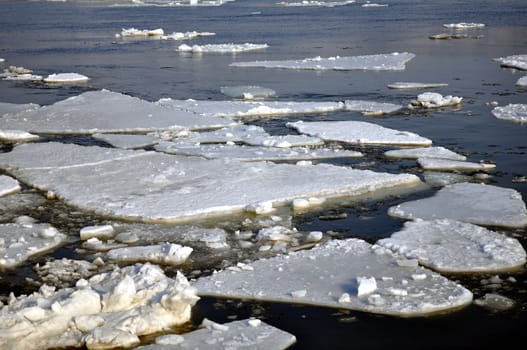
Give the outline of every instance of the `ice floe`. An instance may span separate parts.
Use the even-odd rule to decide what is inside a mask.
[[[238,271],[226,270],[217,272],[207,277],[200,278],[192,285],[197,288],[199,296],[206,296],[249,299],[300,304],[306,304],[400,316],[418,316],[455,309],[469,304],[472,300],[472,293],[461,286],[400,256],[395,256],[382,247],[373,247],[364,241],[357,239],[331,240],[312,249],[260,260],[247,264],[252,268]]]
[[[367,2],[361,5],[361,7],[375,7],[373,8],[380,7],[386,7],[390,5],[386,4],[373,3],[369,1],[367,1]]]
[[[495,60],[501,63],[501,66],[510,68],[514,68],[522,70],[527,70],[527,54],[523,54],[519,55],[515,55],[504,57],[496,58]]]
[[[438,93],[430,92],[426,92],[417,96],[417,100],[411,101],[411,106],[421,107],[426,108],[436,108],[448,106],[455,106],[460,104],[463,98],[462,97],[452,96],[453,95],[444,96]]]
[[[405,145],[424,146],[431,145],[432,141],[428,139],[411,132],[386,128],[376,124],[366,122],[352,121],[335,121],[309,122],[299,121],[287,123],[287,126],[307,135],[315,136],[328,141],[335,141],[363,145],[367,144],[374,145]]]
[[[246,43],[240,44],[228,43],[223,44],[214,44],[196,45],[188,46],[190,45],[183,44],[178,47],[178,51],[182,52],[203,53],[203,52],[208,53],[237,53],[241,52],[257,50],[261,50],[269,47],[269,44],[260,44]]]
[[[119,248],[110,250],[107,255],[110,260],[121,262],[147,262],[164,265],[182,265],[188,258],[193,250],[192,248],[171,243],[165,243],[163,244],[144,246],[136,246]]]
[[[513,189],[499,187],[491,185],[471,183],[459,183],[446,186],[438,191],[434,196],[404,203],[391,207],[388,211],[389,215],[405,219],[423,219],[428,220],[446,218],[484,226],[523,227],[527,226],[527,210],[520,193]]]
[[[474,304],[485,308],[493,312],[497,312],[504,311],[511,309],[515,305],[515,301],[511,299],[501,295],[494,293],[487,293],[482,297],[474,300]]]
[[[523,123],[523,122],[527,122],[527,104],[510,104],[503,107],[495,107],[492,111],[492,113],[496,118],[506,120]]]
[[[483,38],[483,35],[476,35],[464,33],[454,32],[456,33],[443,33],[432,35],[428,38],[435,40],[441,40],[460,39],[478,39]]]
[[[139,337],[165,330],[188,321],[191,315],[191,308],[198,299],[195,290],[179,271],[174,279],[168,278],[159,267],[148,264],[140,264],[96,275],[86,280],[80,279],[74,287],[56,290],[52,287],[43,285],[38,292],[13,298],[0,311],[0,347],[14,350],[23,349],[41,349],[71,347],[85,347],[89,349],[104,349],[136,346],[140,344]]]
[[[258,86],[243,85],[241,86],[225,86],[220,88],[220,92],[230,97],[234,98],[238,98],[246,100],[257,99],[262,99],[270,97],[276,96],[276,91],[271,89]]]
[[[425,171],[423,174],[424,181],[429,185],[433,187],[443,187],[447,185],[456,183],[465,182],[469,182],[473,180],[471,176],[455,173],[450,173],[429,171]]]
[[[483,23],[465,22],[461,22],[459,23],[455,23],[443,24],[443,27],[450,29],[464,30],[467,29],[476,29],[485,28],[485,24]]]
[[[261,162],[245,163],[227,159],[207,160],[201,158],[169,155],[156,152],[133,151],[53,143],[28,143],[17,146],[10,153],[0,153],[0,166],[17,179],[45,191],[53,191],[58,197],[75,206],[102,214],[137,221],[176,222],[191,218],[239,212],[260,203],[269,203],[273,206],[290,204],[296,198],[351,196],[399,186],[412,187],[421,183],[415,175],[378,173],[324,164],[312,165],[277,164]]]
[[[15,193],[21,190],[21,186],[17,180],[5,175],[0,175],[0,197]]]
[[[145,135],[116,134],[99,134],[101,133],[92,135],[94,138],[105,142],[117,148],[130,149],[138,149],[153,146],[159,142],[159,139],[153,136]]]
[[[32,222],[23,222],[25,223],[0,224],[0,268],[11,268],[21,264],[25,261],[33,256],[52,250],[59,246],[66,240],[66,236],[50,225],[46,224],[40,224]]]
[[[351,56],[343,57],[339,56],[324,58],[320,57],[308,58],[300,60],[252,61],[254,62],[237,62],[231,63],[231,66],[240,67],[255,67],[272,68],[295,69],[322,70],[404,70],[406,63],[415,57],[414,54],[405,52],[401,53],[395,52],[396,53],[356,56]]]
[[[7,73],[0,75],[0,78],[7,81],[38,81],[43,80],[43,76],[39,75],[29,74],[14,74]]]
[[[387,103],[383,103],[370,101],[356,100],[345,100],[345,109],[351,111],[357,111],[361,112],[366,115],[379,115],[396,112],[397,111],[404,107],[396,104]]]
[[[161,336],[155,339],[155,344],[139,347],[138,350],[166,350],[179,348],[184,349],[243,349],[266,350],[279,350],[288,348],[296,342],[296,336],[272,326],[258,319],[253,318],[244,320],[235,321],[224,324],[219,324],[204,318],[200,329],[180,335],[178,334]]]
[[[190,32],[174,32],[170,34],[161,36],[161,39],[166,40],[188,40],[203,36],[212,36],[216,35],[216,33],[210,32],[202,32],[192,31]]]
[[[455,220],[441,219],[442,220],[406,222],[403,229],[391,235],[391,237],[379,240],[377,244],[404,255],[409,259],[417,259],[422,265],[441,272],[465,273],[470,272],[493,272],[510,270],[524,265],[526,261],[526,253],[521,244],[517,240],[473,224],[460,222]]]
[[[162,28],[152,29],[141,29],[143,30],[138,29],[131,27],[133,28],[122,28],[122,30],[120,34],[116,34],[117,37],[160,37],[164,35],[164,31]]]
[[[393,83],[388,85],[389,88],[394,89],[419,89],[434,88],[445,87],[449,85],[446,83],[429,83],[409,82],[395,82]]]
[[[435,146],[431,147],[426,147],[414,148],[402,149],[386,151],[384,154],[386,158],[393,159],[416,159],[425,157],[430,158],[435,158],[448,159],[453,160],[462,161],[466,160],[466,157],[440,146]]]
[[[86,134],[120,132],[145,132],[163,129],[170,129],[181,128],[195,130],[217,128],[235,124],[234,122],[224,118],[197,115],[193,113],[165,108],[157,104],[122,94],[105,90],[87,92],[37,109],[24,111],[3,116],[0,130],[21,130],[33,133],[64,134]]]
[[[519,78],[516,83],[517,86],[523,87],[527,87],[527,76],[522,76],[524,77]]]
[[[479,163],[446,159],[436,158],[423,157],[416,160],[422,168],[426,170],[437,170],[460,171],[466,171],[470,172],[479,171],[487,171],[492,170],[496,168],[496,164],[484,163]]]
[[[45,78],[42,80],[46,83],[72,83],[85,82],[89,80],[90,78],[84,75],[76,73],[58,73],[54,74],[50,74]]]
[[[292,2],[286,1],[278,2],[277,4],[282,6],[295,7],[332,7],[349,5],[350,4],[355,3],[356,0],[338,1],[328,1],[308,0],[304,0],[300,2]]]

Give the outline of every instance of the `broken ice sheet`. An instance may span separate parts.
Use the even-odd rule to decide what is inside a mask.
[[[497,58],[494,60],[500,62],[502,67],[513,68],[519,69],[522,70],[527,70],[527,54],[525,55],[521,54],[523,55],[515,55],[504,57]]]
[[[435,170],[458,171],[465,171],[469,172],[480,171],[487,171],[492,170],[496,168],[495,164],[482,163],[478,163],[445,159],[435,158],[421,157],[416,160],[422,168],[426,170]]]
[[[11,268],[21,264],[31,257],[54,249],[63,244],[67,237],[51,225],[34,223],[16,224],[13,223],[9,224],[0,224],[0,268]]]
[[[418,316],[455,309],[469,304],[472,300],[472,293],[461,286],[431,271],[413,264],[405,263],[402,256],[397,257],[380,247],[374,248],[367,242],[357,239],[333,240],[309,250],[300,251],[267,259],[258,260],[250,264],[251,268],[241,271],[219,271],[210,276],[199,278],[193,285],[201,296],[248,299],[305,304],[399,316]]]
[[[404,70],[406,63],[416,56],[414,54],[405,52],[401,53],[395,52],[394,53],[373,55],[340,57],[340,56],[324,58],[320,57],[308,58],[301,60],[254,61],[250,62],[235,62],[230,64],[230,66],[239,67],[256,67],[271,68],[294,69],[321,70]]]
[[[70,204],[86,210],[92,210],[100,214],[129,220],[153,222],[178,222],[194,218],[242,212],[266,202],[270,207],[290,204],[294,199],[316,197],[325,198],[362,195],[380,190],[397,187],[412,188],[422,183],[415,175],[379,173],[325,164],[309,165],[276,164],[264,162],[245,163],[228,159],[206,160],[201,158],[169,155],[156,152],[132,151],[54,143],[33,143],[16,146],[10,153],[0,153],[0,165],[19,180],[44,191],[52,190],[60,198]]]
[[[432,144],[431,140],[420,136],[411,132],[386,128],[376,124],[366,122],[352,121],[335,121],[307,122],[300,121],[296,122],[290,122],[286,124],[288,127],[296,129],[298,132],[317,137],[327,141],[333,141],[364,145],[364,144],[379,145],[402,145],[427,146]]]
[[[371,101],[355,100],[345,100],[345,109],[349,111],[357,111],[361,112],[366,115],[379,115],[391,113],[395,112],[401,109],[404,106],[388,103],[383,103]]]
[[[10,301],[0,312],[0,347],[14,350],[74,347],[86,347],[90,349],[104,349],[137,346],[140,342],[139,336],[160,332],[190,320],[191,308],[199,298],[184,276],[178,272],[174,279],[168,278],[159,267],[148,264],[139,264],[96,275],[87,280],[79,280],[75,287],[56,290],[44,284],[39,291],[27,296],[23,295]]]
[[[270,47],[268,44],[263,44],[245,43],[241,44],[227,43],[224,44],[216,44],[194,45],[190,46],[185,44],[180,45],[177,50],[181,52],[202,53],[236,53],[249,51],[260,50]]]
[[[147,262],[164,265],[182,265],[188,258],[193,250],[192,248],[172,243],[163,243],[163,244],[144,246],[133,246],[113,249],[109,251],[107,255],[110,260],[121,262],[133,262]]]
[[[91,134],[101,132],[109,133],[114,132],[144,132],[165,129],[183,128],[190,129],[204,129],[217,128],[235,124],[229,119],[200,116],[193,113],[164,108],[156,104],[137,98],[118,93],[105,90],[88,92],[33,110],[28,110],[2,116],[1,130],[7,129],[22,130],[34,133],[61,134]]]
[[[139,347],[138,350],[156,350],[185,349],[241,349],[264,350],[279,350],[288,348],[296,342],[295,336],[272,326],[258,319],[249,319],[219,324],[204,318],[201,329],[180,335],[169,335],[156,338],[156,344]]]
[[[522,123],[527,121],[527,104],[510,104],[503,107],[495,107],[492,111],[492,113],[496,118],[506,120]]]
[[[460,161],[464,161],[466,157],[442,147],[438,146],[432,146],[434,147],[411,148],[386,151],[384,154],[386,158],[393,159],[415,159],[427,157],[428,158],[437,158],[455,160]]]
[[[117,148],[130,149],[138,149],[143,148],[157,144],[159,141],[159,139],[153,136],[145,135],[116,134],[95,134],[91,136],[99,140],[103,141]]]
[[[390,238],[380,239],[376,244],[390,249],[403,255],[410,259],[417,259],[422,265],[440,272],[466,273],[471,272],[490,272],[505,271],[521,267],[526,261],[526,253],[522,246],[517,240],[479,226],[447,219],[440,220],[407,222],[402,230],[392,234]]]
[[[5,175],[0,175],[0,197],[15,193],[21,190],[20,184],[17,180]]]
[[[392,207],[387,211],[390,216],[406,219],[423,219],[428,220],[444,218],[486,226],[497,226],[519,228],[527,226],[527,210],[520,193],[513,189],[503,188],[491,185],[471,183],[459,183],[446,186],[438,191],[434,196],[427,198],[406,202]]]
[[[394,89],[421,89],[432,88],[445,87],[449,85],[446,83],[429,83],[409,82],[395,82],[393,83],[388,85],[389,88]]]
[[[276,95],[276,91],[271,89],[258,86],[244,85],[240,86],[225,86],[220,88],[220,92],[230,97],[235,98],[239,98],[248,100],[249,99],[263,99],[268,97],[272,97]]]

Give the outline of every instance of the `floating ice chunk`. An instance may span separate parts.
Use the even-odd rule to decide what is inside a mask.
[[[0,197],[15,193],[21,190],[21,186],[17,180],[5,175],[0,175]]]
[[[231,66],[238,67],[257,67],[272,68],[295,69],[322,70],[404,70],[406,63],[416,56],[414,54],[406,52],[402,53],[394,52],[396,53],[359,56],[335,57],[322,58],[320,57],[308,58],[301,60],[266,61],[238,62],[231,63]]]
[[[62,234],[53,227],[46,224],[0,224],[0,268],[11,268],[21,264],[31,257],[54,249],[61,245],[66,239],[66,235]]]
[[[512,189],[498,187],[484,184],[460,183],[447,186],[441,189],[433,197],[408,202],[392,207],[388,210],[388,214],[392,216],[407,219],[424,219],[429,220],[443,218],[487,226],[522,227],[527,226],[527,210],[520,193]]]
[[[308,0],[304,0],[300,2],[292,2],[286,1],[278,2],[277,4],[282,6],[293,7],[332,7],[349,5],[350,4],[355,3],[355,0],[337,1],[328,1]]]
[[[176,244],[165,243],[165,244],[146,246],[138,246],[113,249],[108,252],[108,258],[115,261],[124,262],[148,262],[166,265],[182,265],[188,258],[194,249]]]
[[[264,228],[259,231],[256,237],[256,239],[261,241],[265,240],[272,241],[284,241],[289,242],[293,240],[293,235],[294,231],[286,227],[280,226],[274,226],[272,227]]]
[[[226,86],[220,88],[220,92],[228,96],[233,98],[250,99],[262,99],[270,97],[276,96],[276,91],[271,89],[258,86],[250,86],[252,85],[247,86],[243,85],[244,86],[232,86],[230,87]]]
[[[0,58],[0,63],[6,62],[5,61],[5,59],[4,58]]]
[[[336,141],[354,144],[393,145],[405,145],[424,146],[431,145],[432,141],[428,139],[411,132],[386,128],[373,123],[354,121],[337,121],[307,122],[299,121],[287,123],[288,127],[293,128],[302,133],[318,137],[324,140],[331,141]]]
[[[448,106],[454,106],[460,104],[462,100],[462,97],[458,97],[449,95],[448,96],[444,96],[438,93],[430,92],[426,92],[417,96],[417,101],[412,101],[412,105],[427,108],[436,108]]]
[[[389,6],[388,4],[384,4],[372,3],[368,1],[360,6],[365,7],[385,7]]]
[[[203,328],[178,336],[174,343],[160,343],[156,337],[156,344],[136,348],[142,350],[165,350],[181,348],[182,349],[243,349],[266,350],[278,350],[287,349],[296,342],[295,336],[291,334],[269,325],[262,321],[257,319],[252,319],[236,321],[223,324],[214,323],[205,319],[204,321]]]
[[[93,276],[88,281],[80,280],[75,287],[56,290],[47,286],[42,286],[39,292],[13,299],[2,310],[0,317],[0,347],[14,350],[74,347],[86,347],[90,349],[105,349],[139,345],[139,336],[146,335],[162,331],[188,321],[191,315],[191,308],[198,299],[193,288],[179,271],[174,279],[167,278],[159,267],[147,264],[132,266]]]
[[[149,29],[144,29],[142,30],[138,29],[131,27],[133,28],[123,28],[120,34],[115,35],[117,36],[126,37],[160,37],[164,35],[164,30],[161,28],[151,30]]]
[[[451,160],[447,159],[433,158],[424,157],[422,158],[418,158],[417,161],[422,168],[426,170],[436,170],[459,171],[466,171],[470,172],[477,171],[487,171],[492,170],[496,168],[496,164],[479,163]]]
[[[7,81],[38,81],[43,80],[43,76],[39,75],[29,74],[21,74],[7,73],[1,75],[0,78]]]
[[[396,112],[397,111],[404,107],[403,106],[389,103],[382,103],[370,101],[354,100],[345,100],[345,109],[351,111],[358,111],[364,114],[369,115],[379,115]]]
[[[515,55],[504,57],[496,58],[495,60],[501,63],[501,66],[510,68],[514,68],[522,70],[527,70],[527,54],[525,55]]]
[[[487,272],[504,271],[520,267],[526,263],[526,253],[522,246],[517,240],[472,224],[459,222],[454,220],[442,219],[443,220],[407,222],[402,230],[393,234],[390,238],[381,239],[376,244],[383,246],[406,256],[411,259],[418,259],[422,265],[441,272]]]
[[[430,158],[437,158],[455,160],[461,161],[466,160],[466,157],[442,147],[435,146],[433,147],[415,148],[407,149],[391,150],[384,153],[385,157],[392,159],[405,159]]]
[[[237,53],[241,52],[257,50],[261,50],[269,47],[269,44],[261,44],[245,43],[241,44],[228,43],[224,44],[216,44],[196,45],[190,46],[185,44],[178,46],[178,51],[184,52],[201,53],[205,52],[208,53]]]
[[[527,87],[527,76],[522,76],[524,77],[519,78],[516,83],[517,86],[523,87]]]
[[[93,134],[99,132],[144,132],[165,129],[185,128],[198,130],[221,127],[236,124],[229,120],[222,118],[199,116],[189,112],[175,111],[150,102],[118,93],[103,90],[87,92],[58,102],[52,105],[3,116],[0,129],[15,130],[22,130],[35,133],[62,134]]]
[[[220,271],[208,277],[199,278],[194,284],[200,296],[225,297],[306,304],[394,315],[414,316],[449,310],[469,304],[473,298],[471,292],[460,286],[433,272],[417,266],[411,267],[400,267],[391,253],[373,250],[370,244],[358,239],[333,240],[309,250],[300,251],[251,263],[253,271]],[[369,293],[358,295],[358,289],[382,295],[383,302],[368,302]],[[306,295],[301,298],[293,298],[291,291],[306,290]],[[427,274],[425,279],[407,279],[412,274]],[[350,298],[341,299],[345,292]],[[359,279],[365,276],[369,277],[365,280]]]
[[[515,304],[514,300],[498,294],[492,293],[487,293],[482,297],[474,300],[474,304],[495,312],[505,311],[513,307]]]
[[[471,22],[469,23],[465,22],[461,22],[459,23],[455,23],[443,24],[443,27],[451,29],[456,29],[460,30],[469,29],[477,29],[484,28],[486,24],[480,23],[475,23]]]
[[[42,80],[46,83],[75,83],[88,81],[89,79],[88,77],[77,73],[56,73],[58,74],[53,74],[49,75],[45,78]]]
[[[449,85],[446,83],[429,83],[409,82],[394,82],[396,83],[389,84],[388,87],[392,89],[423,89],[432,88],[445,87]]]
[[[107,239],[111,238],[115,235],[115,231],[112,225],[100,225],[96,226],[89,226],[83,227],[80,231],[80,240],[87,240],[91,238],[96,237],[102,239]]]
[[[434,172],[426,171],[423,175],[426,183],[431,186],[436,187],[443,187],[447,185],[456,183],[465,182],[470,182],[473,178],[469,176],[460,174],[452,173]]]
[[[527,122],[527,104],[510,104],[503,107],[495,107],[492,111],[492,113],[496,118],[506,120],[523,123],[523,122]]]
[[[208,32],[200,32],[193,31],[189,32],[174,32],[170,34],[166,35],[162,35],[160,38],[164,40],[188,40],[203,36],[212,36],[216,35],[216,33]]]
[[[362,157],[362,153],[350,150],[330,149],[321,148],[313,149],[305,147],[260,147],[242,146],[233,144],[221,145],[183,145],[175,143],[162,142],[155,146],[156,150],[170,154],[184,155],[189,156],[200,156],[209,159],[227,158],[242,161],[250,162],[267,160],[271,161],[282,160],[304,160],[358,157]]]
[[[143,135],[137,135],[115,134],[94,134],[93,137],[99,140],[101,140],[117,148],[132,149],[138,149],[143,148],[157,144],[159,141],[159,139],[153,136]]]
[[[59,197],[70,204],[102,214],[136,221],[163,222],[177,222],[185,219],[243,211],[247,205],[269,201],[278,205],[289,204],[296,198],[318,197],[322,199],[338,196],[354,196],[399,186],[412,187],[421,184],[417,176],[409,174],[392,174],[353,169],[325,164],[311,165],[276,164],[263,162],[244,163],[226,159],[208,160],[192,157],[175,156],[153,152],[119,150],[96,147],[86,147],[70,144],[51,144],[54,152],[50,152],[50,143],[32,143],[16,146],[10,153],[0,153],[0,167],[9,171],[19,180],[45,191],[51,190]],[[78,166],[71,166],[72,161],[80,163],[87,156],[104,161],[86,163]],[[130,154],[124,157],[121,153]],[[256,175],[259,181],[254,181]]]
[[[365,295],[370,294],[376,290],[377,289],[377,285],[375,277],[370,277],[358,276],[356,277],[357,285],[357,297],[361,297]]]

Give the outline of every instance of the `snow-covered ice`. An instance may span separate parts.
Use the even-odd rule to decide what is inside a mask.
[[[322,70],[404,70],[406,63],[415,57],[415,54],[404,52],[403,53],[393,52],[395,53],[358,56],[339,56],[323,58],[321,57],[308,58],[300,60],[253,61],[251,62],[234,62],[230,66],[241,67],[255,67],[272,68],[295,69]]]
[[[74,287],[59,289],[45,285],[37,292],[11,299],[9,303],[0,310],[0,347],[13,350],[26,349],[41,349],[71,347],[86,347],[90,349],[104,349],[135,346],[139,345],[141,336],[167,330],[190,320],[191,308],[197,301],[196,291],[179,271],[174,279],[168,278],[159,267],[148,264],[139,264],[92,276],[89,280],[80,279]]]
[[[453,23],[443,24],[443,27],[450,29],[464,30],[467,29],[476,29],[485,28],[485,24],[484,23],[464,22],[461,22],[457,23]]]
[[[486,226],[499,226],[515,228],[527,226],[527,210],[520,193],[513,189],[499,187],[491,185],[471,183],[459,183],[446,186],[438,191],[434,196],[427,198],[407,202],[391,207],[388,211],[389,215],[405,219],[423,219],[428,220],[444,218]]]
[[[163,244],[144,246],[135,246],[119,248],[110,250],[107,255],[110,260],[121,262],[147,262],[164,265],[182,265],[188,258],[193,250],[192,248],[172,243],[163,243]]]
[[[471,172],[478,171],[488,171],[492,170],[496,168],[496,164],[484,163],[479,163],[446,159],[435,158],[425,157],[421,157],[417,159],[418,164],[425,170],[430,170],[463,171]]]
[[[505,57],[496,58],[495,60],[501,63],[501,66],[509,68],[514,68],[522,70],[527,70],[527,54],[523,54],[519,55],[513,55]]]
[[[0,197],[15,193],[21,190],[21,186],[17,180],[5,175],[0,175]]]
[[[102,134],[100,133],[92,135],[94,138],[105,142],[117,148],[130,149],[138,149],[143,148],[157,144],[160,140],[154,136],[144,135],[118,134]]]
[[[138,350],[159,350],[182,349],[227,349],[280,350],[288,348],[296,342],[296,338],[293,334],[283,331],[264,322],[258,319],[253,318],[221,324],[216,323],[204,318],[200,329],[180,335],[169,335],[156,338],[155,344],[139,347]]]
[[[444,96],[438,93],[430,92],[425,92],[417,96],[417,100],[412,101],[411,105],[420,107],[429,108],[436,108],[448,106],[455,106],[460,104],[463,98],[462,97],[452,96],[453,95]]]
[[[70,83],[85,82],[89,80],[90,78],[84,75],[76,73],[58,73],[54,74],[50,74],[45,78],[42,80],[46,83]]]
[[[21,264],[28,259],[35,255],[55,249],[59,246],[66,240],[66,236],[50,225],[46,224],[30,223],[14,223],[10,224],[0,224],[0,268],[11,268]]]
[[[32,133],[65,134],[91,134],[101,132],[144,132],[162,129],[169,129],[182,128],[195,130],[217,128],[235,124],[230,120],[223,118],[207,117],[184,111],[165,108],[157,104],[126,95],[105,90],[87,92],[37,109],[4,115],[0,129],[5,130],[22,130]]]
[[[501,107],[495,107],[492,111],[492,113],[496,118],[506,120],[523,123],[523,122],[527,122],[527,104],[511,104]]]
[[[465,273],[505,271],[518,268],[526,263],[526,253],[521,244],[518,240],[473,224],[446,219],[442,220],[406,222],[403,229],[391,235],[391,237],[379,240],[377,244],[399,253],[410,259],[417,259],[422,265],[441,272]]]
[[[431,158],[435,158],[448,159],[453,160],[462,161],[466,160],[466,157],[440,146],[435,146],[431,147],[426,147],[414,148],[402,149],[386,151],[384,154],[386,158],[393,159],[416,159],[424,157]]]
[[[246,100],[257,99],[262,99],[276,96],[276,91],[272,89],[251,85],[243,85],[239,86],[225,86],[220,88],[220,92],[230,97],[234,98],[238,98]]]
[[[297,121],[299,122],[288,122],[287,126],[297,130],[298,132],[313,136],[329,141],[335,141],[363,145],[367,144],[376,145],[400,145],[427,146],[432,144],[431,140],[408,131],[402,131],[383,127],[373,123],[354,121],[333,121],[311,122]]]
[[[290,204],[294,199],[315,197],[326,198],[338,196],[354,196],[394,187],[413,187],[421,183],[416,175],[378,173],[324,164],[312,165],[277,164],[262,162],[245,163],[227,159],[207,160],[201,158],[169,155],[156,152],[133,151],[53,143],[34,143],[17,145],[10,153],[0,153],[0,166],[17,179],[45,191],[52,191],[60,198],[73,205],[86,210],[92,210],[100,214],[137,221],[175,222],[192,218],[238,212],[260,203],[270,203],[274,206]]]
[[[396,112],[404,107],[396,104],[387,103],[383,103],[370,101],[356,100],[345,100],[345,109],[351,111],[358,111],[364,114],[369,115],[379,115]]]
[[[267,44],[263,44],[245,43],[241,44],[229,43],[223,44],[214,44],[196,45],[188,46],[190,45],[183,44],[178,47],[178,51],[182,52],[201,53],[236,53],[248,51],[260,50],[268,48],[270,46]]]
[[[418,316],[455,309],[469,304],[472,300],[472,293],[461,286],[431,271],[413,264],[407,263],[405,257],[392,255],[388,250],[378,246],[375,248],[366,242],[358,239],[329,241],[310,250],[305,250],[256,261],[250,264],[251,269],[235,271],[227,270],[217,272],[207,277],[199,278],[193,285],[201,296],[250,299],[274,302],[282,302],[305,304],[399,316]],[[412,279],[413,275],[421,277]]]
[[[409,82],[395,82],[393,83],[388,85],[389,88],[394,89],[421,89],[434,88],[445,87],[449,85],[446,83],[429,83]]]

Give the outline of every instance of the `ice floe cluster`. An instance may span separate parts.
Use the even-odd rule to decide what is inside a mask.
[[[162,28],[152,29],[139,29],[133,27],[129,28],[122,28],[122,32],[115,35],[118,38],[149,38],[167,40],[190,40],[198,37],[205,36],[212,36],[216,33],[208,32],[199,32],[195,31],[185,32],[173,32],[169,34],[165,34],[165,32]]]
[[[4,69],[4,73],[0,74],[0,80],[13,81],[41,81],[45,83],[51,84],[55,84],[80,83],[88,81],[90,78],[84,75],[77,73],[56,73],[50,74],[45,77],[41,75],[33,74],[33,70],[27,68],[15,66],[11,66],[6,69]]]

